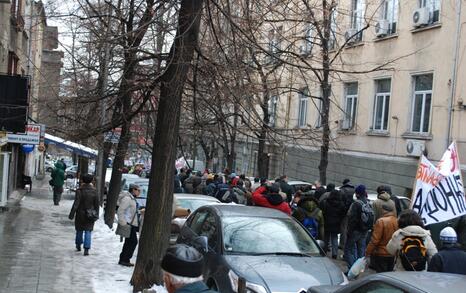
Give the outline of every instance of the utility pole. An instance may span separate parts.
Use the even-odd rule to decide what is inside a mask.
[[[111,18],[112,10],[111,5],[107,4],[107,29],[104,37],[101,41],[104,46],[104,55],[101,60],[100,69],[100,83],[98,91],[100,99],[100,126],[104,125],[106,121],[106,104],[104,98],[107,92],[108,78],[108,70],[110,58],[110,47],[108,39],[110,35],[111,31]],[[105,134],[101,134],[99,140],[98,138],[99,144],[98,156],[96,166],[96,179],[97,187],[96,185],[97,192],[100,197],[101,205],[103,202],[104,189],[105,181],[105,176],[106,162],[104,162],[105,142]]]

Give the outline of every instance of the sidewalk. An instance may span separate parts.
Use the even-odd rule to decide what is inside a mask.
[[[101,218],[95,224],[92,240],[92,246],[89,256],[84,257],[82,253],[75,251],[74,239],[75,235],[74,222],[69,220],[68,216],[74,197],[74,193],[65,191],[60,206],[53,206],[52,192],[48,184],[49,177],[47,177],[33,187],[32,193],[25,196],[18,206],[13,206],[6,212],[0,213],[0,292],[5,293],[15,292],[19,293],[42,292],[110,292],[114,293],[125,292],[132,292],[129,282],[132,274],[132,268],[121,267],[117,264],[122,245],[115,233],[104,224]]]

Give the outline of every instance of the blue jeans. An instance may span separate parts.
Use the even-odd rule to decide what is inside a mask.
[[[336,257],[338,254],[338,233],[329,232],[325,232],[325,251],[326,253],[329,247],[329,244],[331,244],[331,247],[332,257]]]
[[[83,243],[83,232],[84,234],[84,248],[86,249],[90,249],[91,247],[91,231],[76,231],[76,236],[75,240],[76,246],[81,246]]]
[[[344,258],[347,263],[349,268],[353,265],[355,261],[365,255],[366,243],[367,231],[359,231],[355,230],[353,231],[348,231],[346,242],[344,250]]]

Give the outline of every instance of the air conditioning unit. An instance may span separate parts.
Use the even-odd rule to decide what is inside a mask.
[[[424,141],[416,140],[407,140],[406,147],[407,155],[409,156],[420,157],[424,152],[426,148],[425,147],[425,143]]]
[[[389,31],[390,23],[386,20],[384,19],[382,19],[378,21],[375,27],[375,33],[377,37],[383,37],[387,35]]]
[[[358,31],[356,29],[350,28],[352,29],[347,30],[345,34],[345,39],[349,45],[350,44],[355,43],[356,41],[357,36],[356,35]]]
[[[429,10],[427,7],[423,7],[423,8],[416,9],[413,13],[413,26],[417,28],[418,27],[420,27],[425,26],[429,24]]]
[[[351,121],[347,119],[342,119],[344,120],[340,120],[341,130],[347,130],[351,129]]]

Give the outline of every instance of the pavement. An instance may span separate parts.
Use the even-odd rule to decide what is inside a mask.
[[[83,253],[75,250],[74,239],[75,235],[74,222],[67,219],[74,199],[74,193],[68,191],[64,192],[59,206],[53,206],[52,191],[48,184],[48,176],[42,180],[34,182],[32,192],[25,195],[19,203],[10,205],[8,211],[0,213],[0,293],[79,292],[132,292],[129,282],[133,269],[120,266],[117,264],[122,245],[119,241],[119,237],[102,222],[101,218],[96,222],[93,234],[90,256],[83,256]]]

